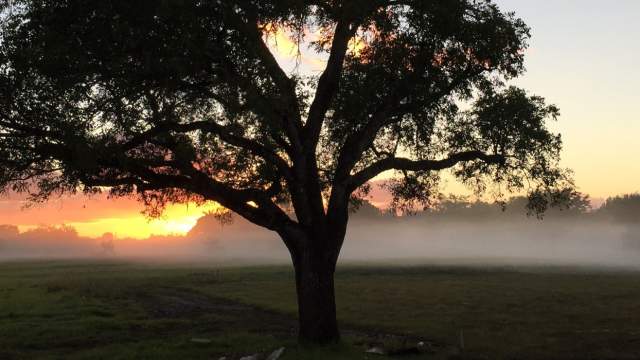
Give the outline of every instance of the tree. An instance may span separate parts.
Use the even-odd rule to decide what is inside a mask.
[[[387,185],[394,196],[394,205],[406,210],[426,205],[438,194],[438,172],[445,169],[480,193],[528,192],[537,210],[545,210],[550,195],[573,185],[558,163],[562,140],[546,128],[546,121],[557,117],[559,109],[506,83],[521,74],[530,29],[512,13],[504,13],[489,0],[369,0],[195,1],[183,0],[93,1],[71,0],[2,0],[0,79],[0,187],[29,193],[34,202],[64,193],[109,191],[114,196],[137,194],[154,216],[168,203],[212,200],[254,223],[278,233],[291,254],[295,268],[301,339],[322,344],[338,340],[333,276],[349,219],[349,204],[366,196],[370,180],[385,171],[397,174]],[[327,64],[319,76],[283,70],[264,39],[277,30],[304,44],[309,44]]]
[[[640,194],[637,193],[633,194],[627,194],[608,198],[596,212],[596,215],[602,218],[617,222],[629,224],[640,223]]]

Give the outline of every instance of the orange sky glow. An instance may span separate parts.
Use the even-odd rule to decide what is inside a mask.
[[[143,239],[155,235],[184,235],[194,226],[200,217],[219,208],[216,203],[208,203],[201,206],[194,204],[178,204],[168,206],[163,216],[157,219],[151,219],[142,214],[143,206],[134,199],[128,198],[110,199],[102,195],[88,198],[80,195],[52,200],[44,204],[39,204],[25,208],[22,200],[15,196],[4,197],[0,199],[0,223],[17,225],[21,232],[39,227],[66,225],[75,228],[80,236],[96,238],[106,233],[112,233],[118,238],[130,238]]]

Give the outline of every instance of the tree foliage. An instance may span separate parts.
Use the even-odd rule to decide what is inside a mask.
[[[629,194],[608,198],[602,206],[598,209],[597,213],[600,217],[622,223],[640,223],[640,194],[634,193],[636,194]]]
[[[30,192],[37,201],[59,192],[94,192],[108,186],[114,195],[139,194],[155,214],[167,201],[214,200],[264,226],[275,228],[274,222],[287,223],[281,204],[292,202],[299,222],[324,214],[325,204],[342,206],[345,196],[366,194],[366,183],[384,171],[396,171],[399,175],[389,186],[399,207],[425,203],[437,193],[438,171],[453,167],[455,176],[483,192],[488,184],[498,184],[508,191],[552,192],[571,185],[558,163],[561,146],[560,136],[549,132],[544,121],[557,117],[558,109],[518,88],[505,87],[503,82],[521,74],[529,30],[523,22],[487,1],[232,1],[135,1],[21,0],[3,3],[2,47],[0,55],[0,184]],[[265,32],[284,27],[301,41],[311,30],[321,34],[310,46],[327,56],[327,69],[319,76],[283,72],[264,41]],[[360,51],[350,50],[349,41],[363,43]]]

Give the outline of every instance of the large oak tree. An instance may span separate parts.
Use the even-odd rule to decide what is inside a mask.
[[[351,204],[366,196],[372,179],[383,173],[394,174],[386,184],[394,198],[393,204],[406,210],[429,203],[438,192],[438,173],[445,169],[480,193],[528,193],[534,210],[541,211],[571,194],[571,181],[559,165],[560,137],[547,129],[546,121],[557,117],[559,109],[506,83],[524,72],[523,60],[530,29],[519,19],[486,0],[278,0],[161,0],[1,0],[0,67],[0,189],[27,192],[35,202],[63,193],[108,191],[115,196],[138,195],[154,215],[170,202],[214,201],[256,224],[277,232],[290,252],[295,267],[301,339],[319,343],[338,341],[333,275],[345,235]],[[283,70],[266,39],[276,31],[284,32],[327,62],[322,74]]]

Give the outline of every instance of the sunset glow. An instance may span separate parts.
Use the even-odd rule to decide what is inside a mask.
[[[162,218],[156,219],[150,219],[141,214],[122,218],[103,218],[88,222],[71,223],[67,224],[75,228],[81,236],[94,237],[98,237],[105,233],[111,232],[118,238],[124,237],[142,239],[150,237],[154,235],[184,235],[188,233],[196,223],[198,219],[215,206],[196,207],[195,205],[188,207],[184,205],[173,205],[166,212]]]
[[[277,27],[271,24],[266,24],[264,27],[264,40],[271,49],[277,53],[284,56],[296,56],[300,50],[296,40],[294,42],[293,33],[282,27]]]
[[[20,208],[15,205],[19,202],[0,202],[0,217],[3,223],[11,223],[18,226],[22,232],[44,226],[58,226],[63,224],[75,228],[79,235],[94,238],[99,237],[106,233],[112,233],[117,238],[126,238],[145,239],[155,235],[185,235],[190,231],[200,217],[219,208],[216,203],[210,203],[200,206],[193,204],[177,204],[168,206],[162,218],[151,219],[142,214],[142,206],[131,199],[112,200],[101,198],[93,199],[72,199],[62,202],[40,205],[33,208]]]
[[[634,37],[634,16],[639,10],[636,2],[620,2],[621,8],[614,11],[610,7],[590,1],[534,2],[519,0],[498,0],[498,4],[505,10],[514,10],[535,30],[526,57],[527,73],[515,84],[528,89],[534,94],[544,95],[548,102],[559,105],[561,112],[559,121],[550,125],[553,130],[561,133],[564,140],[563,165],[574,170],[576,183],[580,191],[590,195],[597,202],[607,197],[640,191],[640,167],[635,159],[640,158],[640,147],[637,140],[640,129],[637,112],[639,74],[636,69],[640,48]],[[0,224],[16,225],[23,231],[41,226],[58,226],[63,224],[74,227],[81,236],[98,237],[105,233],[112,233],[119,237],[127,237],[141,239],[154,235],[186,234],[196,223],[199,217],[219,207],[215,203],[199,207],[195,205],[171,205],[161,219],[149,219],[141,214],[142,206],[133,199],[85,198],[81,196],[65,197],[24,210],[24,198],[13,195],[0,198]],[[286,72],[297,72],[304,75],[319,75],[325,67],[327,54],[318,52],[308,45],[321,37],[321,29],[305,29],[299,42],[292,30],[267,24],[263,26],[265,42]],[[349,42],[349,52],[357,57],[362,52],[374,31],[365,31]],[[374,195],[370,200],[380,208],[389,203],[389,194],[374,187]],[[445,175],[446,184],[445,193],[462,193],[465,189]],[[592,24],[603,23],[602,29],[594,32]],[[388,179],[388,174],[382,174],[376,180]]]

